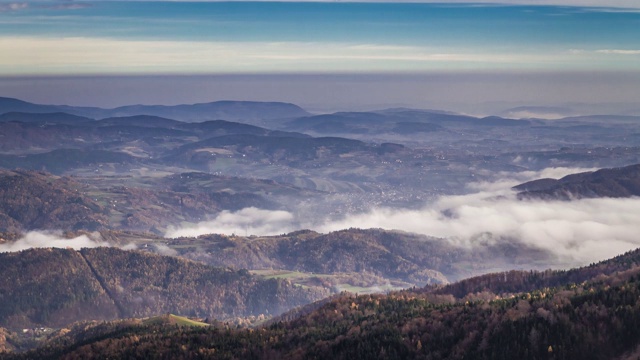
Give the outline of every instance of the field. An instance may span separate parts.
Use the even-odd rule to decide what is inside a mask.
[[[372,275],[340,273],[334,274],[322,274],[283,270],[262,269],[249,271],[255,275],[262,276],[268,279],[274,278],[281,279],[287,279],[296,285],[301,286],[306,288],[319,286],[331,289],[336,292],[346,291],[361,294],[367,294],[384,292],[406,288],[409,284],[398,281],[389,281]]]
[[[205,327],[209,326],[209,324],[184,317],[171,314],[159,316],[148,318],[143,322],[150,325],[153,324],[158,324],[163,323],[176,324],[181,326],[196,327]]]

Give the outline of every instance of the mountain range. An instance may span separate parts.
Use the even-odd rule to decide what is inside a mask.
[[[186,105],[165,106],[159,105],[134,105],[119,107],[111,109],[105,109],[94,107],[78,107],[63,105],[43,105],[31,103],[11,98],[0,98],[0,114],[15,112],[38,113],[57,113],[61,112],[84,117],[99,119],[111,117],[125,117],[137,115],[144,115],[166,117],[188,122],[212,120],[224,120],[235,121],[240,120],[257,122],[274,119],[299,117],[309,115],[306,111],[295,105],[288,103],[274,102],[224,101]]]

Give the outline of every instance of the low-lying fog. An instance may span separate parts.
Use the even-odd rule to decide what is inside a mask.
[[[445,238],[458,246],[471,247],[481,243],[507,241],[519,241],[526,245],[543,249],[558,256],[560,261],[568,266],[581,265],[609,258],[640,246],[640,222],[638,216],[640,212],[640,198],[614,199],[610,198],[586,199],[566,201],[518,200],[511,187],[530,180],[541,178],[559,178],[568,174],[592,170],[586,169],[552,168],[538,172],[506,173],[495,174],[495,181],[468,184],[469,194],[457,196],[443,196],[419,209],[407,209],[383,207],[374,208],[366,212],[347,215],[340,219],[328,219],[319,214],[314,218],[298,215],[310,213],[307,208],[296,211],[272,211],[248,208],[235,212],[225,211],[212,220],[181,228],[169,228],[166,237],[195,236],[210,233],[218,233],[243,235],[276,235],[300,229],[309,229],[326,232],[354,227],[392,229]]]
[[[569,201],[519,200],[511,187],[530,180],[542,178],[559,178],[568,174],[592,170],[593,169],[553,168],[537,172],[501,173],[494,174],[491,182],[467,184],[468,193],[464,195],[442,196],[418,209],[377,207],[365,212],[349,214],[336,219],[324,214],[318,214],[308,205],[301,205],[297,211],[276,211],[253,208],[246,208],[235,212],[224,211],[211,220],[179,228],[172,227],[166,232],[165,237],[193,237],[210,233],[249,235],[277,235],[301,229],[311,229],[322,233],[350,228],[378,228],[403,231],[448,239],[453,245],[470,248],[475,246],[508,241],[517,241],[527,246],[541,249],[556,255],[560,265],[571,266],[583,265],[606,259],[636,248],[640,246],[640,198],[615,199],[611,198],[585,199]],[[29,231],[16,242],[0,244],[0,252],[17,251],[35,247],[57,247],[78,249],[84,247],[110,246],[97,235],[89,237],[85,235],[66,240],[60,232]],[[175,256],[175,251],[169,248],[157,248],[158,252]]]
[[[25,250],[32,248],[71,248],[77,250],[84,248],[91,248],[103,246],[110,246],[110,244],[99,239],[99,234],[96,234],[95,239],[91,238],[86,235],[81,235],[77,237],[69,239],[65,238],[62,232],[50,231],[29,231],[16,241],[3,244],[0,244],[0,252],[15,252]]]

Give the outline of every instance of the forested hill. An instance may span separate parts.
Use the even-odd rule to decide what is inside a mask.
[[[640,249],[636,249],[611,259],[579,268],[568,270],[522,271],[511,270],[507,272],[493,273],[462,280],[458,282],[441,286],[428,286],[421,291],[437,294],[450,294],[459,299],[471,294],[480,294],[480,293],[503,296],[531,291],[538,289],[562,286],[569,284],[577,284],[596,279],[604,280],[610,277],[623,276],[640,272]]]
[[[640,269],[635,262],[638,254],[634,252],[576,272],[599,270],[605,272],[580,283],[565,283],[508,296],[485,299],[470,293],[461,301],[455,301],[452,296],[425,291],[405,291],[381,295],[360,295],[344,294],[324,304],[301,313],[300,317],[286,321],[276,321],[261,329],[233,330],[222,324],[206,328],[143,323],[106,323],[72,336],[59,338],[48,346],[15,358],[120,358],[137,359],[160,358],[184,359],[205,358],[248,359],[505,359],[637,359],[640,339]],[[614,271],[606,274],[609,264]]]
[[[78,193],[78,189],[81,185],[69,178],[52,176],[46,173],[18,170],[8,171],[0,170],[0,231],[18,231],[24,228],[53,229],[75,229],[79,228],[93,230],[103,226],[107,223],[106,210],[96,202]]]
[[[286,280],[276,279],[268,280],[252,276],[248,272],[217,268],[181,259],[134,251],[126,251],[114,248],[95,248],[78,251],[63,249],[35,249],[14,253],[0,253],[0,298],[2,302],[0,309],[0,326],[17,329],[39,326],[61,327],[76,321],[87,320],[108,320],[122,318],[150,316],[170,312],[175,314],[206,318],[222,319],[263,314],[278,314],[293,307],[305,304],[328,295],[294,286]]]
[[[215,189],[197,188],[182,178],[181,174],[155,179],[161,182],[156,189],[122,185],[129,179],[125,179],[117,186],[96,187],[82,182],[80,178],[69,176],[58,176],[46,172],[22,170],[0,170],[0,232],[19,232],[32,229],[47,230],[103,230],[111,228],[160,232],[158,228],[182,221],[200,219],[207,215],[217,213],[224,209],[236,210],[253,206],[268,209],[276,205],[252,189],[265,189],[290,194],[298,194],[302,190],[289,186],[284,186],[274,182],[265,182],[243,179],[218,177],[206,174],[190,173],[184,175],[198,181],[210,181]],[[78,154],[86,154],[84,150],[53,151],[56,155],[45,162],[71,161]],[[233,192],[215,191],[223,187],[234,187]],[[29,157],[21,157],[22,165],[27,163]],[[234,185],[226,186],[232,180]],[[165,186],[176,190],[168,190]]]

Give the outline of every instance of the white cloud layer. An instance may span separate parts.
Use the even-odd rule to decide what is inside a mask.
[[[598,53],[605,54],[628,55],[640,55],[640,50],[624,49],[604,49],[603,50],[599,50],[595,51]]]
[[[478,238],[494,242],[513,241],[546,250],[557,255],[568,264],[583,264],[609,258],[640,246],[640,225],[636,214],[640,213],[640,199],[586,199],[568,202],[560,201],[517,200],[513,194],[501,193],[498,198],[496,192],[480,192],[469,195],[441,197],[438,201],[419,210],[403,210],[384,208],[375,209],[368,213],[348,216],[344,219],[319,226],[317,230],[326,232],[350,227],[394,229],[445,238],[460,246],[473,247]]]
[[[77,250],[84,248],[92,248],[96,247],[111,246],[106,242],[92,239],[85,235],[83,235],[70,239],[63,238],[60,233],[43,231],[29,231],[16,241],[4,244],[0,244],[0,252],[15,252],[33,248],[71,248]]]
[[[382,208],[374,209],[367,213],[350,215],[341,220],[322,224],[314,229],[325,232],[351,227],[395,229],[448,239],[458,246],[473,247],[478,240],[496,242],[511,241],[546,250],[556,255],[568,266],[581,265],[609,258],[640,246],[640,223],[637,216],[640,211],[640,198],[613,199],[609,198],[587,199],[567,201],[519,200],[511,187],[527,181],[543,178],[560,178],[570,174],[596,170],[583,168],[550,168],[540,171],[528,171],[517,173],[494,173],[494,181],[469,184],[470,194],[455,196],[444,196],[418,210]]]
[[[475,247],[479,242],[517,242],[528,246],[542,249],[558,256],[560,262],[568,266],[581,265],[609,258],[640,246],[640,223],[637,216],[640,212],[640,198],[613,199],[607,198],[564,201],[518,200],[511,187],[522,182],[539,178],[559,178],[572,173],[587,171],[591,169],[551,168],[539,172],[503,173],[495,174],[497,181],[469,184],[470,194],[455,196],[444,196],[420,209],[377,208],[365,213],[349,215],[336,221],[319,218],[315,221],[296,219],[293,213],[249,208],[234,213],[224,212],[213,220],[182,229],[170,229],[168,237],[196,236],[208,233],[272,235],[302,228],[308,228],[322,232],[335,231],[353,227],[392,229],[445,238],[460,247]]]
[[[392,229],[445,238],[460,247],[472,248],[480,243],[514,242],[545,250],[558,256],[560,263],[570,266],[582,265],[609,258],[640,246],[640,223],[637,218],[640,213],[640,198],[630,198],[618,199],[606,198],[563,201],[518,200],[510,187],[523,182],[538,178],[558,178],[569,174],[593,169],[552,168],[537,172],[533,171],[517,173],[494,173],[496,181],[469,184],[469,195],[443,196],[419,209],[375,208],[368,212],[348,215],[338,220],[323,219],[320,213],[316,219],[300,219],[292,212],[246,208],[236,212],[224,211],[212,220],[181,228],[172,228],[167,231],[166,237],[188,237],[211,233],[247,235],[274,235],[307,228],[322,232],[336,231],[351,227]],[[71,239],[64,239],[60,233],[39,231],[30,231],[16,242],[0,244],[0,252],[12,252],[32,248],[51,247],[79,249],[86,247],[111,246],[107,243],[84,235]],[[176,255],[173,250],[159,243],[154,250],[167,255]]]
[[[296,229],[296,222],[293,215],[289,212],[285,211],[274,211],[259,209],[253,207],[249,207],[236,212],[224,211],[219,214],[215,219],[198,223],[194,225],[181,228],[176,228],[170,227],[165,235],[170,238],[185,237],[192,237],[212,233],[229,234],[227,235],[235,234],[243,236],[250,235],[272,235],[284,233],[292,231]]]

